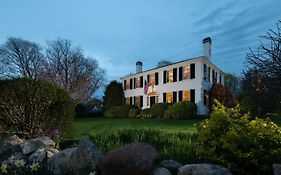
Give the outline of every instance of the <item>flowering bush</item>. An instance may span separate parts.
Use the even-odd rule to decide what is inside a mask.
[[[273,163],[281,163],[281,128],[269,120],[265,120],[257,118],[254,120],[249,120],[248,114],[241,114],[239,107],[233,108],[227,108],[225,107],[217,101],[215,101],[216,106],[215,106],[210,118],[201,123],[200,127],[198,129],[197,148],[197,152],[201,160],[217,163],[227,166],[234,174],[251,174],[255,175],[262,174],[272,174],[272,170],[271,167]]]

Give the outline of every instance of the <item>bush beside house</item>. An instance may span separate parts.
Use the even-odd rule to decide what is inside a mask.
[[[197,107],[195,103],[191,102],[178,102],[176,103],[175,103],[167,109],[164,113],[164,119],[192,119],[196,117],[197,109]]]

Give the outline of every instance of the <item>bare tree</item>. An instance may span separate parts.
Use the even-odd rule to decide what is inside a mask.
[[[42,66],[43,57],[42,50],[38,44],[23,39],[10,37],[0,48],[0,62],[1,60],[0,66],[1,70],[0,73],[1,77],[17,77],[22,76],[36,79],[40,73]]]
[[[44,77],[52,81],[70,93],[72,97],[80,101],[84,101],[88,100],[97,89],[103,85],[105,78],[105,71],[99,67],[98,63],[95,59],[91,58],[86,58],[80,48],[74,47],[72,46],[71,41],[64,39],[58,39],[53,41],[49,41],[47,44],[48,46],[46,51],[46,55],[47,61]]]

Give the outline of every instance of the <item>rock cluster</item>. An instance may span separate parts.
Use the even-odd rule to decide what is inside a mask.
[[[48,137],[40,137],[28,140],[23,140],[14,135],[0,138],[0,164],[5,162],[9,157],[13,155],[15,159],[23,159],[30,162],[42,162],[43,160],[47,160],[51,169],[55,175],[64,174],[87,175],[93,172],[97,172],[98,175],[231,175],[229,170],[219,165],[209,164],[201,163],[203,164],[192,164],[184,165],[173,160],[164,160],[159,163],[160,157],[160,153],[151,145],[144,143],[133,143],[111,151],[106,153],[104,157],[102,153],[92,141],[87,137],[82,137],[78,143],[77,147],[69,148],[60,151],[56,149],[54,141]],[[275,164],[273,168],[275,168],[275,172],[280,172],[280,165]]]

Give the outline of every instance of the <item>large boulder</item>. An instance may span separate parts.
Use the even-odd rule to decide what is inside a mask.
[[[74,148],[68,148],[61,151],[57,154],[51,157],[50,160],[51,169],[53,170],[53,174],[57,175],[65,173],[68,173],[68,170],[69,172],[71,167],[69,163],[70,161],[70,159],[73,153],[76,152],[77,148],[76,147]],[[69,173],[71,173],[70,171]]]
[[[23,141],[23,140],[19,138],[19,137],[15,135],[9,136],[8,135],[3,137],[0,140],[0,162],[1,162],[7,159],[11,156],[13,155],[17,157],[15,158],[21,159],[23,156],[22,151],[20,145]]]
[[[50,138],[45,136],[42,137],[34,138],[26,141],[21,144],[22,151],[24,155],[30,154],[31,153],[37,150],[37,149],[44,148],[53,147],[55,146],[55,142]]]
[[[174,175],[176,175],[179,168],[183,166],[182,164],[176,161],[172,160],[164,160],[160,162],[159,167],[162,167],[167,169]]]
[[[231,175],[231,172],[226,168],[222,166],[218,165],[203,163],[201,164],[189,164],[182,167],[178,169],[178,175]]]
[[[99,164],[103,157],[103,156],[100,150],[92,143],[88,137],[82,137],[79,142],[78,146],[74,148],[70,148],[63,150],[57,154],[56,154],[52,157],[51,157],[50,161],[52,169],[54,169],[54,174],[70,173],[80,175],[87,175],[91,172],[96,171]]]
[[[50,158],[55,154],[50,151],[46,149],[42,148],[40,149],[39,149],[32,153],[28,158],[29,161],[31,162],[35,162],[40,163]]]
[[[161,167],[157,167],[159,168],[155,168],[153,172],[153,175],[172,175],[168,169]]]
[[[156,162],[160,159],[160,155],[159,153],[155,148],[148,144],[142,143],[132,143],[118,149],[108,152],[105,156],[100,165],[100,167],[101,175],[145,175],[152,174]]]
[[[5,136],[1,138],[0,139],[0,153],[4,152],[10,149],[15,146],[20,144],[23,143],[23,140],[21,139],[16,135],[11,135],[13,136]]]
[[[273,164],[272,166],[274,174],[275,175],[281,175],[281,164]]]

